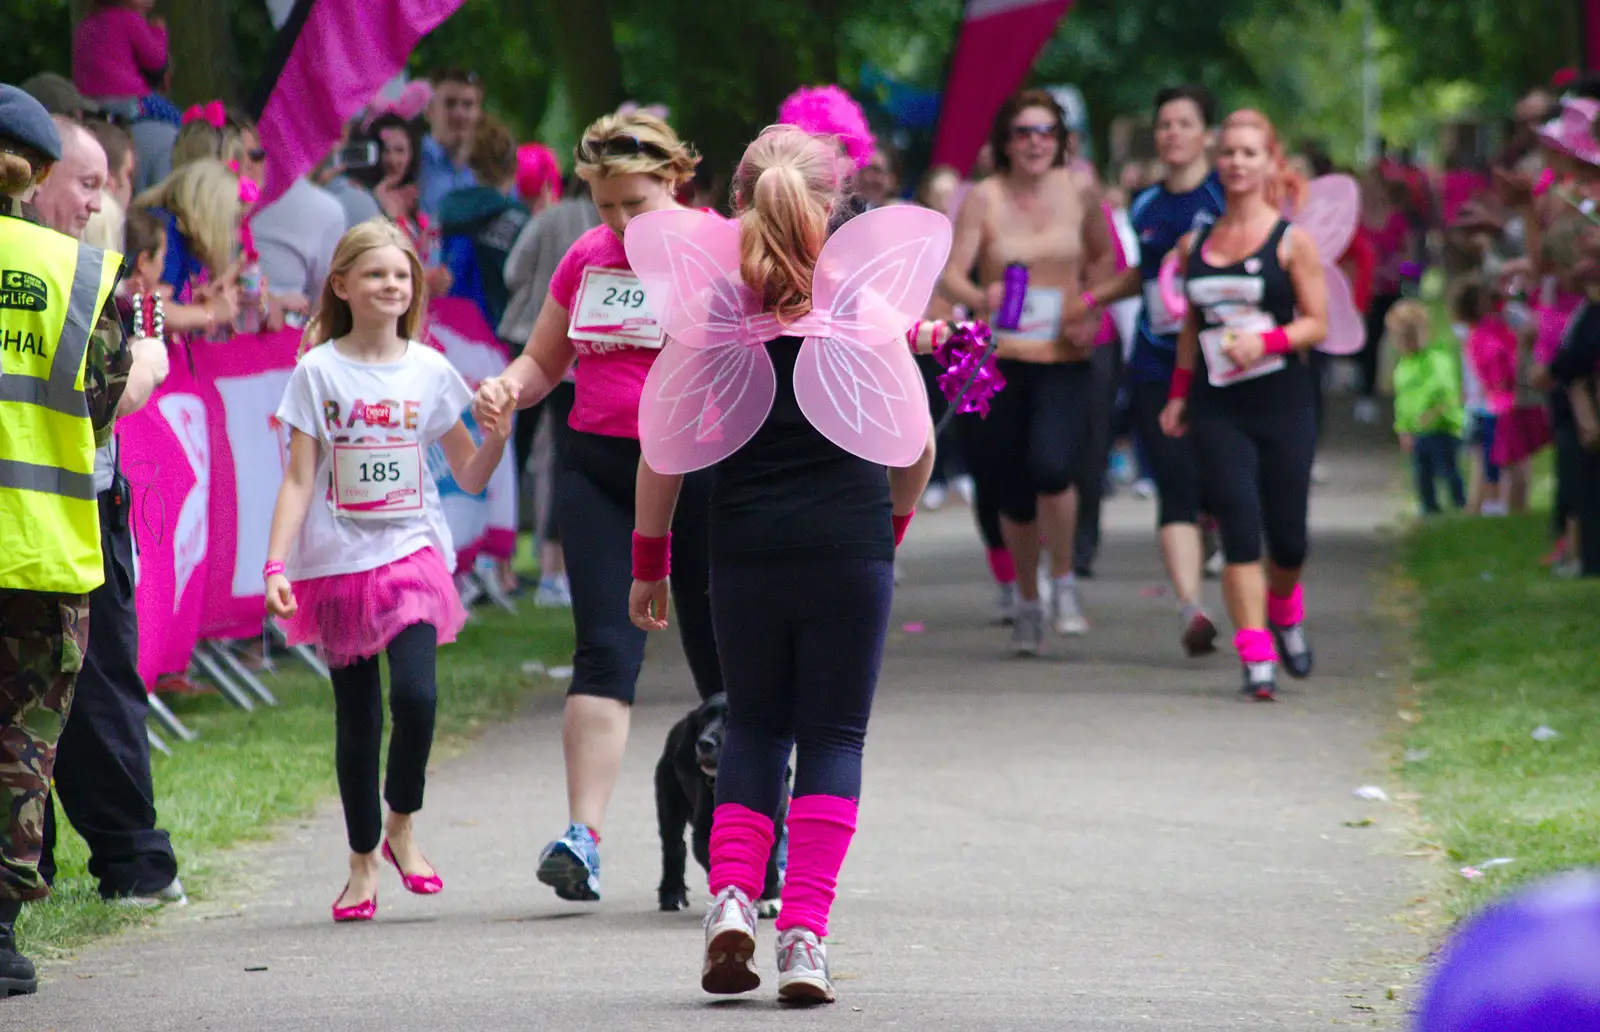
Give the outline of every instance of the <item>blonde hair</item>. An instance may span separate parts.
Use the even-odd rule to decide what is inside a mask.
[[[102,189],[100,199],[100,210],[91,215],[81,237],[82,242],[103,250],[121,253],[124,235],[125,212],[115,196],[108,191]]]
[[[8,143],[29,155],[11,150],[0,151],[0,195],[19,195],[44,179],[53,163],[32,148],[6,138]]]
[[[306,328],[299,351],[302,356],[311,348],[347,335],[353,330],[353,314],[347,300],[338,296],[334,280],[346,277],[357,261],[368,252],[385,247],[396,247],[406,255],[411,272],[413,293],[410,305],[397,321],[397,332],[402,339],[413,340],[418,338],[427,301],[423,268],[410,239],[393,223],[381,217],[370,219],[351,228],[340,238],[332,258],[330,269],[315,315]]]
[[[1430,334],[1430,319],[1428,309],[1418,301],[1404,300],[1394,303],[1385,317],[1385,334],[1404,350],[1421,350],[1428,345]]]
[[[231,264],[238,246],[238,229],[242,211],[239,195],[239,177],[216,158],[205,158],[175,168],[162,182],[140,194],[134,201],[135,206],[164,208],[177,218],[179,229],[196,255],[213,275],[222,272]]]
[[[782,125],[770,127],[749,145],[734,175],[734,197],[740,223],[740,274],[746,285],[763,299],[764,304],[784,326],[811,311],[813,271],[827,235],[829,209],[838,196],[837,164],[830,146],[800,129]]]
[[[1264,133],[1266,147],[1272,167],[1264,186],[1264,197],[1272,206],[1283,206],[1287,201],[1287,211],[1298,212],[1307,197],[1307,180],[1291,167],[1286,158],[1273,123],[1262,113],[1253,109],[1241,109],[1232,113],[1223,121],[1219,134],[1219,140],[1230,130],[1241,128],[1252,128]]]
[[[673,129],[662,119],[640,110],[603,116],[587,128],[575,151],[575,172],[590,184],[600,180],[632,174],[649,175],[665,182],[674,188],[691,179],[700,160],[693,148],[682,142]]]

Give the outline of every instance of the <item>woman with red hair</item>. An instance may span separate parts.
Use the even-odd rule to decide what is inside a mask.
[[[1225,211],[1214,224],[1186,236],[1178,246],[1189,306],[1161,428],[1169,435],[1192,434],[1204,495],[1219,525],[1226,564],[1222,576],[1223,596],[1236,629],[1235,645],[1244,667],[1244,694],[1264,701],[1275,698],[1279,649],[1291,676],[1308,676],[1313,654],[1303,629],[1304,609],[1300,580],[1307,549],[1307,509],[1316,439],[1315,392],[1309,351],[1327,336],[1326,287],[1320,259],[1310,233],[1294,231],[1282,212],[1301,208],[1306,182],[1287,167],[1275,129],[1261,113],[1243,109],[1223,122],[1216,163],[1225,194]],[[1263,536],[1268,544],[1265,569],[1261,561]]]

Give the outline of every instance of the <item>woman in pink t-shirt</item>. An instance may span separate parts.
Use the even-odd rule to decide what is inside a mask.
[[[621,237],[630,219],[645,212],[678,207],[674,191],[692,177],[698,158],[664,121],[642,111],[603,117],[588,128],[577,150],[576,171],[589,185],[603,223],[578,238],[557,267],[528,345],[503,374],[480,385],[474,411],[488,415],[513,396],[520,408],[542,401],[577,361],[574,401],[556,486],[556,513],[566,555],[576,635],[573,678],[566,703],[563,740],[568,781],[570,828],[542,851],[537,876],[565,900],[598,900],[600,893],[598,842],[605,811],[619,773],[647,634],[629,621],[636,477],[639,470],[638,411],[644,383],[664,341],[662,328],[628,262]],[[674,520],[672,585],[681,639],[701,698],[721,693],[722,683],[709,605],[707,516],[711,471],[686,476]]]
[[[85,97],[98,100],[140,98],[160,89],[168,63],[168,33],[163,19],[149,16],[155,0],[98,0],[94,10],[79,23],[73,39],[72,68],[74,84]]]

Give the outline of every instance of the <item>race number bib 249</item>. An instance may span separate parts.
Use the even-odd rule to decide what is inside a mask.
[[[363,443],[335,443],[332,469],[335,513],[341,517],[365,519],[384,519],[411,515],[423,511],[422,484],[422,466],[419,446],[415,442],[395,444]]]
[[[586,267],[571,312],[568,331],[569,339],[601,344],[617,344],[658,350],[663,345],[663,329],[638,277],[629,270],[592,267]]]

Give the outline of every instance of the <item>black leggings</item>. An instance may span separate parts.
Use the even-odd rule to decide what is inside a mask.
[[[336,709],[336,769],[350,850],[359,854],[372,853],[379,845],[383,822],[379,790],[379,769],[383,722],[382,687],[378,656],[373,656],[330,670]],[[419,623],[405,627],[386,647],[390,676],[390,707],[393,724],[382,796],[394,813],[411,815],[422,808],[427,763],[433,739],[437,694],[435,679],[437,632],[431,624]]]
[[[1129,393],[1130,413],[1135,433],[1143,447],[1158,494],[1158,528],[1176,524],[1195,524],[1200,511],[1200,481],[1193,436],[1169,437],[1160,428],[1159,417],[1168,400],[1169,383],[1163,382],[1132,382]]]
[[[519,490],[525,476],[541,416],[549,414],[554,455],[551,470],[553,475],[560,471],[563,437],[570,432],[567,425],[574,402],[575,388],[573,384],[562,380],[545,399],[527,408],[518,410],[515,417],[513,441],[515,467]],[[549,508],[544,526],[539,529],[541,540],[548,542],[560,542],[553,503]]]
[[[718,563],[712,573],[714,610],[719,637],[740,645],[722,658],[730,711],[716,785],[717,803],[739,803],[758,813],[773,814],[777,810],[791,749],[796,750],[794,796],[825,795],[860,799],[863,746],[885,644],[893,592],[893,562],[881,559],[809,559],[765,562]]]
[[[969,473],[973,480],[973,505],[974,517],[984,546],[988,549],[1002,549],[1006,547],[1001,533],[999,502],[1001,482],[993,457],[983,452],[984,417],[972,413],[956,415],[952,427],[958,431],[962,445],[969,459]]]
[[[1032,523],[1037,515],[1037,497],[1061,494],[1082,477],[1081,456],[1087,443],[1092,376],[1089,362],[1048,364],[1002,361],[997,364],[1007,383],[993,400],[988,418],[976,424],[972,467],[984,467],[996,480],[998,511],[1017,523]]]
[[[1303,565],[1308,551],[1307,520],[1311,470],[1316,446],[1315,416],[1307,396],[1307,404],[1267,408],[1220,403],[1190,406],[1190,429],[1207,507],[1217,520],[1226,561],[1231,564],[1256,562],[1260,557],[1263,534],[1271,561],[1280,568],[1295,569]]]
[[[1357,356],[1360,373],[1360,397],[1375,398],[1382,341],[1386,331],[1386,320],[1389,310],[1401,299],[1401,295],[1397,293],[1376,296],[1371,300],[1365,319],[1365,344]]]
[[[626,607],[632,584],[632,534],[635,522],[635,488],[640,452],[638,440],[570,430],[566,436],[564,467],[556,483],[556,508],[570,586],[576,638],[573,681],[567,694],[605,697],[633,704],[648,633],[632,625]],[[711,473],[707,470],[685,476],[672,526],[671,584],[676,622],[697,691],[703,699],[723,691],[708,586],[708,510]]]

